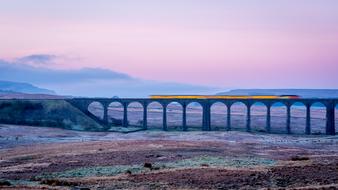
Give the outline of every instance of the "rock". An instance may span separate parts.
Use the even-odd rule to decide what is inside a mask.
[[[123,124],[123,120],[121,119],[110,118],[112,124],[118,126],[122,126]]]
[[[291,160],[294,161],[304,161],[309,160],[309,157],[299,156],[295,156],[291,157]]]
[[[75,186],[79,185],[77,183],[65,181],[56,179],[47,179],[43,180],[39,183],[48,185],[53,186]]]
[[[4,180],[0,180],[0,186],[11,186],[11,183],[8,181]]]
[[[144,167],[147,168],[151,169],[152,168],[152,164],[150,163],[146,163],[148,162],[144,163]]]
[[[154,156],[153,154],[149,154],[149,155],[144,156],[147,158],[155,157]]]
[[[138,120],[137,123],[137,125],[139,125],[143,126],[143,120]]]

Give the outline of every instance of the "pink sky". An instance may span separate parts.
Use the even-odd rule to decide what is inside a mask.
[[[98,1],[62,0],[53,2],[40,0],[2,0],[0,8],[0,59],[12,59],[33,54],[52,54],[63,58],[48,67],[67,69],[71,68],[94,67],[106,68],[144,79],[237,88],[338,88],[338,10],[338,1],[330,0],[276,0],[228,1],[184,0],[162,1],[148,0],[140,2],[135,0],[119,1],[102,0]]]

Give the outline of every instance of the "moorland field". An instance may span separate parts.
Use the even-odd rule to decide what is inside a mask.
[[[284,188],[331,189],[338,188],[338,137],[322,135],[325,131],[325,109],[316,106],[311,110],[313,135],[304,135],[305,123],[305,107],[292,107],[291,129],[293,134],[289,135],[285,134],[285,107],[276,106],[272,110],[272,134],[265,133],[265,107],[260,105],[252,107],[252,133],[245,132],[245,106],[235,105],[232,109],[232,131],[226,131],[226,108],[222,105],[217,104],[212,109],[212,131],[201,131],[201,108],[197,105],[188,107],[188,121],[189,131],[185,132],[181,129],[182,111],[178,105],[173,104],[168,107],[168,125],[169,131],[162,131],[162,109],[157,105],[151,105],[148,109],[148,122],[149,130],[129,133],[121,133],[109,131],[89,131],[87,126],[76,125],[77,120],[86,117],[80,113],[72,112],[65,112],[62,117],[69,118],[68,122],[61,121],[60,126],[47,127],[39,124],[39,126],[24,125],[25,115],[15,118],[24,122],[20,124],[0,124],[0,184],[2,189],[257,189],[264,188],[277,189]],[[42,107],[34,107],[34,111],[30,110],[31,116],[41,120],[43,115],[50,115],[49,119],[59,118],[54,114],[68,106],[53,103],[53,105],[43,103]],[[128,109],[128,118],[131,128],[137,128],[142,125],[142,108],[136,104],[132,104]],[[109,118],[121,119],[123,115],[122,108],[112,105],[109,109]],[[93,105],[88,109],[100,118],[103,114],[99,105]],[[92,124],[93,120],[85,119],[81,125]],[[25,106],[22,111],[33,108]],[[0,115],[5,113],[0,109]],[[11,109],[7,107],[2,109]]]

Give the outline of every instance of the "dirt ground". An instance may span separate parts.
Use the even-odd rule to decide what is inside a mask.
[[[338,188],[338,136],[301,136],[248,133],[242,132],[204,132],[200,131],[180,132],[144,131],[130,134],[85,132],[69,131],[60,129],[7,125],[0,125],[0,189],[262,189],[266,188],[273,189],[333,189]]]

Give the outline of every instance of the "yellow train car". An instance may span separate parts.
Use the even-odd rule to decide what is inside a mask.
[[[300,98],[299,96],[295,95],[278,95],[280,96],[272,95],[151,95],[150,98],[153,99],[296,99]]]

